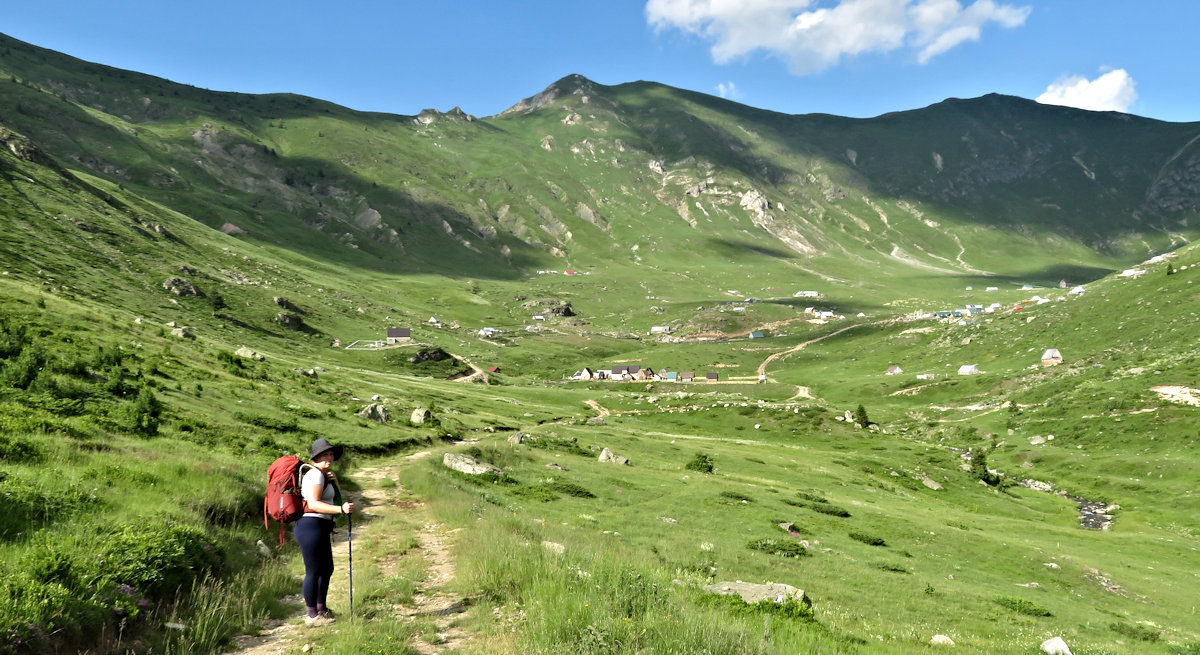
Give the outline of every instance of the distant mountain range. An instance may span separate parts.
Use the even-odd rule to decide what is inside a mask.
[[[0,35],[0,123],[9,155],[61,177],[107,204],[86,211],[139,207],[152,214],[169,211],[216,230],[336,262],[390,271],[510,278],[541,268],[581,267],[603,261],[677,272],[700,270],[708,259],[750,258],[768,267],[784,266],[802,280],[980,276],[1083,281],[1195,239],[1200,229],[1200,123],[1169,123],[1112,112],[1088,112],[994,94],[866,119],[780,114],[649,82],[605,86],[571,75],[496,116],[478,119],[456,110],[405,116],[358,112],[319,100],[290,94],[258,95],[213,92],[86,62]],[[32,199],[8,194],[0,205],[9,217],[33,212]],[[28,246],[7,244],[18,260]],[[85,211],[72,220],[95,222]]]

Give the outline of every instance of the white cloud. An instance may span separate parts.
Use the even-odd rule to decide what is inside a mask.
[[[1123,69],[1114,69],[1101,75],[1094,80],[1089,80],[1082,76],[1071,76],[1052,83],[1043,94],[1035,99],[1044,104],[1060,105],[1095,111],[1112,111],[1127,112],[1137,98],[1135,80]]]
[[[992,0],[978,0],[965,8],[958,0],[838,0],[830,7],[819,6],[817,0],[647,0],[646,19],[657,30],[675,29],[694,34],[712,42],[711,53],[716,63],[723,63],[757,50],[764,50],[784,58],[793,72],[799,74],[816,72],[836,65],[844,58],[866,53],[884,53],[910,48],[922,64],[966,41],[978,40],[984,26],[993,23],[1009,28],[1021,26],[1030,12],[1030,8],[998,4]]]
[[[741,94],[738,90],[733,82],[730,82],[717,84],[716,89],[721,98],[732,99],[736,99],[741,97]]]

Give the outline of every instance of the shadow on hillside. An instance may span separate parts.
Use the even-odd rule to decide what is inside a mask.
[[[793,259],[797,257],[795,253],[784,249],[771,247],[744,241],[738,241],[717,237],[710,237],[705,240],[712,253],[734,259],[760,255],[780,259]]]
[[[969,275],[950,276],[940,275],[914,275],[913,278],[934,279],[960,279],[964,285],[979,287],[984,286],[995,286],[1005,289],[1019,288],[1025,284],[1031,284],[1038,288],[1055,288],[1064,280],[1070,285],[1078,285],[1096,281],[1117,271],[1113,269],[1094,266],[1065,264],[1056,264],[1040,268],[1032,269],[1022,272],[991,276]]]
[[[797,318],[803,316],[803,309],[810,307],[823,310],[830,310],[847,317],[854,317],[859,313],[865,313],[868,318],[895,313],[892,309],[880,304],[828,296],[820,299],[810,298],[780,298],[764,299],[756,303],[747,303],[740,299],[735,300],[728,298],[700,298],[662,303],[669,307],[684,309],[694,312],[697,307],[706,308],[730,308],[734,306],[747,306],[752,307],[756,304],[765,304],[778,305],[795,309]]]
[[[0,98],[7,126],[28,137],[46,156],[37,165],[62,168],[61,161],[71,161],[130,195],[109,202],[137,219],[163,220],[140,199],[152,200],[214,229],[231,222],[249,234],[240,238],[263,242],[317,260],[370,271],[397,274],[420,272],[450,276],[507,280],[523,278],[522,269],[533,268],[549,254],[506,235],[490,238],[474,229],[472,219],[456,208],[385,186],[393,177],[380,172],[371,180],[337,158],[283,157],[264,145],[225,133],[215,144],[202,145],[189,135],[162,142],[148,141],[89,115],[77,106],[35,88],[13,85],[13,93]],[[418,160],[396,163],[393,173],[420,183],[440,173],[424,169]],[[361,228],[353,224],[368,209],[378,212],[381,226]],[[446,225],[476,249],[468,248],[447,233]],[[81,144],[102,144],[96,150],[81,150]],[[132,167],[128,161],[146,160]],[[256,115],[248,121],[265,121]]]

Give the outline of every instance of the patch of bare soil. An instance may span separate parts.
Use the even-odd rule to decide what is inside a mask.
[[[456,617],[469,607],[470,601],[450,593],[446,587],[455,578],[456,570],[450,547],[457,530],[447,530],[437,523],[425,523],[417,536],[420,550],[426,559],[427,567],[426,576],[414,594],[412,607],[402,610],[401,614],[415,620],[429,620],[433,622],[433,644],[425,640],[426,635],[418,635],[410,645],[421,655],[436,655],[442,652],[455,650],[457,645],[465,641],[468,635],[456,625]]]
[[[1172,403],[1189,405],[1194,406],[1200,406],[1200,390],[1190,388],[1183,386],[1171,386],[1166,385],[1151,387],[1150,390],[1158,394],[1162,399]]]

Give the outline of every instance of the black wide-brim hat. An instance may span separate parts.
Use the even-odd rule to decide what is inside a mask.
[[[334,445],[324,438],[319,438],[311,444],[310,453],[310,458],[314,459],[325,452],[332,450],[334,455],[335,460],[339,459],[343,456],[344,447],[340,445]]]

